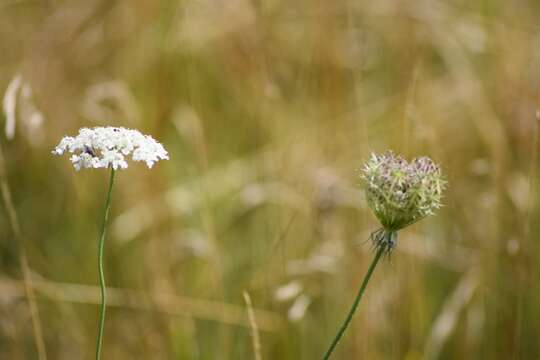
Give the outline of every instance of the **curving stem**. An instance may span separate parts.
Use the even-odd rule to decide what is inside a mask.
[[[376,245],[376,254],[365,276],[351,308],[346,318],[332,342],[323,359],[325,360],[329,359],[335,348],[339,342],[350,323],[354,314],[355,313],[369,281],[374,270],[381,257],[391,249],[391,241],[394,239],[395,235],[391,232],[384,231],[384,232],[376,237],[380,236],[380,240]]]
[[[96,347],[96,360],[100,360],[101,354],[106,308],[106,300],[107,298],[104,272],[103,267],[103,258],[106,230],[110,207],[113,184],[114,184],[115,169],[111,168],[108,192],[106,202],[103,221],[99,243],[98,260],[99,279],[101,294],[101,301],[99,321],[97,342]]]

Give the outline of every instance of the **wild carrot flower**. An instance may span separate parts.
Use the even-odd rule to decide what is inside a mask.
[[[168,159],[168,154],[161,144],[154,140],[151,136],[142,134],[136,130],[127,129],[120,127],[97,127],[92,129],[85,128],[79,129],[79,134],[75,137],[68,136],[63,138],[53,151],[54,155],[61,155],[67,152],[73,154],[70,159],[76,170],[87,168],[102,168],[125,169],[129,166],[125,158],[130,154],[133,161],[144,161],[150,169],[156,161]]]
[[[360,175],[365,191],[367,203],[383,227],[379,233],[387,232],[394,233],[434,213],[435,210],[440,208],[442,204],[442,193],[446,183],[443,177],[439,166],[427,157],[421,157],[408,162],[402,157],[394,155],[391,151],[381,155],[373,154],[362,170]],[[388,251],[395,247],[395,242],[391,242]],[[374,240],[378,241],[376,235]]]
[[[132,161],[143,161],[150,169],[156,161],[168,159],[168,154],[162,145],[149,136],[141,134],[139,131],[127,129],[120,127],[97,127],[92,129],[82,128],[76,137],[64,137],[52,152],[55,156],[67,153],[73,154],[70,159],[77,171],[84,168],[111,168],[109,184],[98,251],[98,265],[101,299],[100,316],[96,349],[96,359],[100,360],[106,308],[106,290],[103,266],[103,255],[106,230],[116,169],[126,169],[128,165],[126,157],[131,156]]]
[[[367,203],[383,227],[372,233],[370,237],[376,249],[376,254],[366,274],[349,313],[325,355],[323,359],[329,359],[352,319],[373,272],[382,255],[390,253],[397,244],[397,232],[402,229],[434,213],[435,210],[441,207],[442,193],[446,184],[439,166],[427,157],[421,157],[408,162],[402,157],[394,155],[391,151],[381,155],[373,154],[361,171],[360,177],[365,191]]]

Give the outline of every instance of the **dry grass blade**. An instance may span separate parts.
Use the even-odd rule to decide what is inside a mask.
[[[254,353],[255,360],[262,360],[261,349],[260,339],[256,320],[252,305],[251,299],[248,293],[244,290],[243,294],[247,309],[247,311],[250,323],[252,343],[253,343]]]
[[[246,327],[251,327],[250,321],[246,318],[244,307],[238,305],[209,300],[198,299],[170,294],[160,293],[148,293],[136,290],[108,287],[108,306],[160,312],[172,315],[186,316]],[[44,280],[34,280],[33,285],[39,294],[52,300],[85,304],[100,304],[99,286],[61,283]],[[254,315],[258,319],[259,329],[270,332],[276,331],[284,325],[283,319],[275,313],[258,309],[252,309]],[[21,295],[21,283],[11,279],[3,279],[3,289],[11,289],[5,293],[11,297]]]
[[[35,341],[39,360],[47,360],[45,344],[39,312],[35,297],[28,260],[16,211],[12,200],[11,193],[7,179],[5,163],[3,152],[0,145],[0,184],[2,196],[8,215],[10,225],[17,244],[19,259],[23,280],[25,295],[28,301]]]
[[[426,359],[438,359],[445,344],[453,333],[457,324],[458,316],[470,301],[474,293],[478,286],[479,280],[477,271],[473,269],[463,276],[454,291],[444,304],[441,312],[435,320],[424,350],[424,355]]]

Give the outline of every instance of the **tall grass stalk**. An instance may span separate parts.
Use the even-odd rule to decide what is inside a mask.
[[[245,290],[243,294],[246,305],[250,326],[254,355],[254,360],[262,360],[261,349],[260,338],[257,324],[250,296]]]
[[[99,318],[98,333],[96,347],[96,360],[100,360],[102,347],[106,309],[106,303],[107,297],[105,279],[103,265],[104,244],[106,235],[106,231],[111,201],[113,185],[114,185],[115,169],[111,168],[108,191],[106,200],[103,221],[99,243],[98,258],[99,284],[100,282],[101,299],[100,314]]]
[[[32,282],[31,273],[23,237],[18,218],[12,199],[10,186],[7,180],[7,173],[3,151],[0,145],[0,185],[3,201],[7,211],[10,225],[17,244],[20,265],[23,278],[24,289],[28,303],[35,342],[39,360],[47,360],[46,350],[41,321]]]

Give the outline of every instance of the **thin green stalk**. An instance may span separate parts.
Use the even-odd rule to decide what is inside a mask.
[[[375,246],[377,246],[377,251],[375,256],[364,278],[361,286],[358,292],[354,302],[345,320],[341,326],[336,336],[333,340],[329,348],[324,356],[324,360],[328,360],[339,342],[350,323],[354,314],[355,313],[369,281],[374,270],[377,264],[382,256],[388,248],[387,241],[389,241],[391,236],[390,232],[384,233],[385,239]]]
[[[114,182],[115,171],[112,167],[111,169],[108,192],[106,202],[104,215],[99,244],[98,259],[99,280],[101,292],[101,302],[99,322],[96,350],[96,360],[100,360],[101,354],[106,308],[106,301],[107,297],[104,272],[103,267],[103,257],[106,229],[109,213],[111,200],[112,190]]]
[[[47,360],[45,344],[42,327],[31,274],[31,270],[29,265],[24,238],[20,226],[17,213],[12,199],[11,190],[7,178],[7,174],[5,160],[2,148],[0,145],[0,189],[11,227],[13,232],[14,238],[17,242],[19,253],[19,259],[25,292],[29,307],[31,321],[39,360]]]

